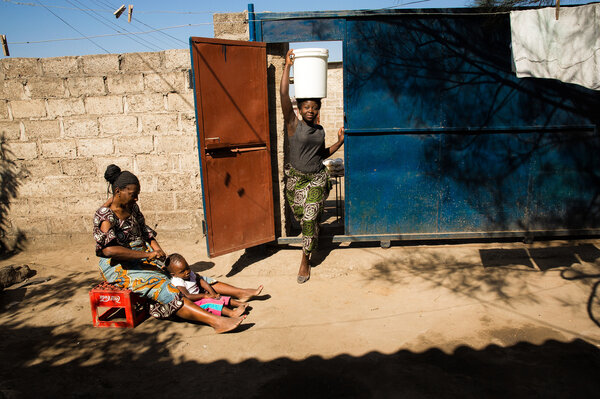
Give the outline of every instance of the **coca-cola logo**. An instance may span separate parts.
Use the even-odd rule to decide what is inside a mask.
[[[121,298],[120,296],[116,295],[100,295],[99,297],[99,301],[102,302],[120,302]]]

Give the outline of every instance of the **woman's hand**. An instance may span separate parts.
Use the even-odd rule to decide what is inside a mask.
[[[146,256],[146,259],[149,261],[159,258],[160,258],[159,253],[159,251],[153,251],[151,252],[145,252]]]
[[[159,248],[160,249],[153,249],[155,250],[151,253],[157,253],[156,258],[162,259],[166,258],[166,254],[163,250]]]
[[[153,250],[153,252],[157,252],[156,258],[162,259],[166,258],[166,254],[162,249],[158,243],[155,239],[152,239],[150,242],[150,246]]]
[[[285,60],[285,66],[292,66],[294,62],[294,51],[293,49],[289,49],[286,55]]]
[[[340,127],[337,134],[338,136],[338,141],[340,144],[344,142],[344,127]]]

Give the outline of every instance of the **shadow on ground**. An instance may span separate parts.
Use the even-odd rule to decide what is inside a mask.
[[[245,249],[244,253],[240,257],[231,267],[231,269],[226,275],[226,277],[230,277],[236,275],[247,267],[253,264],[261,261],[269,257],[279,251],[278,247],[265,244]]]
[[[570,342],[547,341],[540,346],[522,342],[507,348],[491,345],[480,350],[462,345],[449,355],[434,347],[420,354],[404,350],[389,355],[372,352],[359,357],[341,355],[327,360],[316,356],[299,361],[282,358],[264,362],[254,358],[235,365],[225,361],[205,363],[173,357],[168,349],[179,344],[178,339],[159,340],[156,333],[119,330],[104,330],[103,339],[89,339],[82,334],[87,327],[71,328],[68,333],[56,333],[54,327],[21,327],[9,324],[2,327],[0,346],[0,393],[8,397],[63,397],[71,398],[128,396],[149,398],[170,396],[176,392],[179,397],[208,396],[218,398],[258,397],[263,398],[351,398],[399,397],[422,398],[458,397],[464,398],[549,397],[595,397],[600,390],[600,349],[580,339]]]

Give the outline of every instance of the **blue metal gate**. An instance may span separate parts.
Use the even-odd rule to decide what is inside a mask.
[[[600,162],[596,155],[600,149],[599,124],[600,97],[597,92],[552,80],[538,79],[517,79],[511,69],[509,15],[478,15],[475,10],[416,10],[315,13],[258,14],[255,32],[262,41],[344,40],[345,153],[346,173],[345,234],[348,239],[383,239],[536,235],[568,235],[598,233],[600,226]]]

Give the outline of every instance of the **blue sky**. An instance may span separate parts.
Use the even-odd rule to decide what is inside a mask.
[[[127,22],[127,12],[117,20],[112,13],[123,2],[112,0],[0,0],[0,34],[6,35],[11,57],[52,57],[56,56],[153,51],[188,47],[188,37],[193,36],[213,37],[212,13],[239,12],[246,10],[250,1],[231,1],[179,0],[161,1],[149,0],[125,3],[134,5],[132,24]],[[470,5],[471,0],[429,0],[418,2],[414,0],[372,0],[368,1],[346,0],[308,0],[289,2],[270,0],[258,0],[253,3],[256,12],[271,11],[276,12],[395,8],[465,7]],[[194,25],[149,33],[130,35],[96,37],[89,40],[65,40],[88,36],[113,35],[119,33],[135,33],[190,24]],[[331,59],[336,60],[341,58],[333,45]]]
[[[0,34],[6,34],[11,57],[53,57],[57,56],[154,51],[179,48],[188,48],[188,37],[193,36],[213,37],[212,13],[242,12],[247,9],[249,0],[218,1],[198,0],[148,0],[124,3],[114,0],[0,0]],[[475,0],[307,0],[290,2],[271,0],[257,0],[253,3],[256,12],[317,11],[392,8],[450,8],[469,7]],[[112,13],[122,4],[134,4],[133,22],[128,24],[126,12],[117,20]],[[336,61],[341,59],[341,45],[320,43],[319,47],[330,47],[330,60]],[[561,4],[588,3],[581,0],[563,0]],[[293,44],[295,48],[316,46],[310,44]],[[116,35],[119,33],[135,33],[126,35]],[[80,39],[86,37],[97,36],[89,39]],[[0,57],[4,57],[0,50]]]

